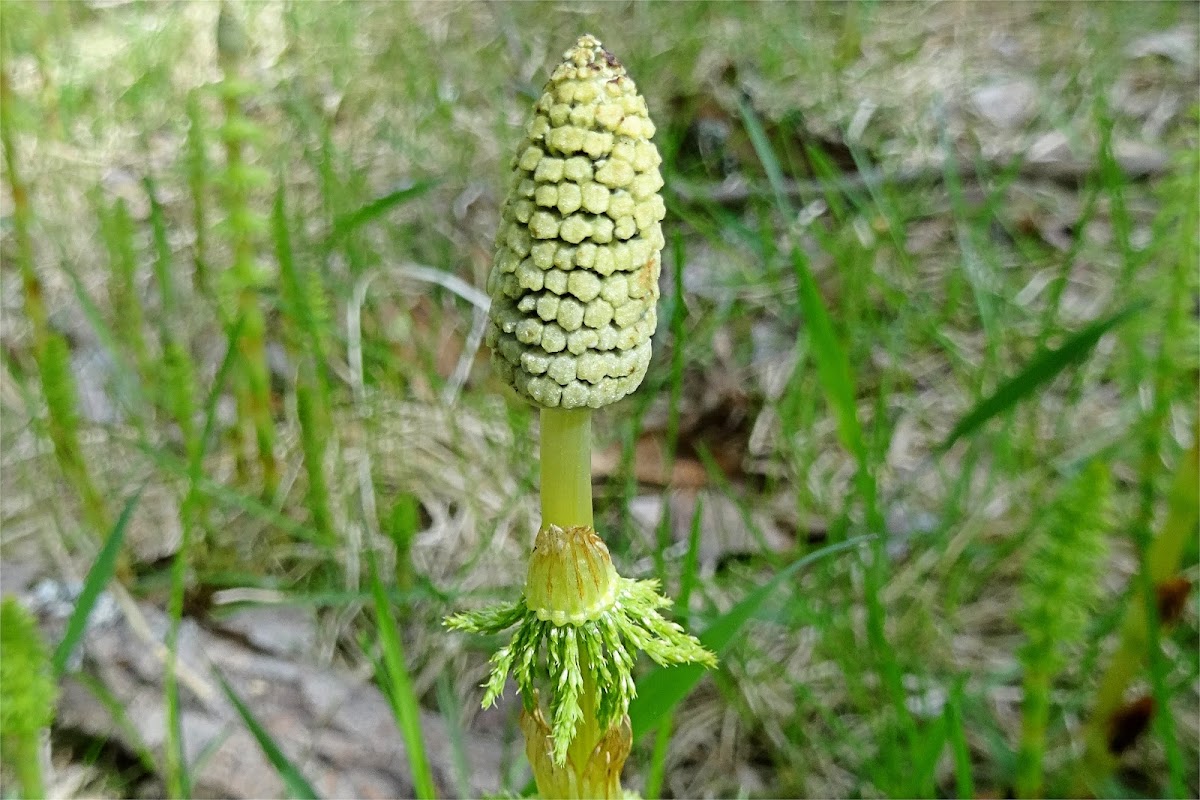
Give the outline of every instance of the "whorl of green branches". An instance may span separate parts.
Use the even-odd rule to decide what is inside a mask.
[[[53,722],[57,692],[49,656],[33,618],[14,597],[6,597],[0,605],[0,693],[0,731],[5,759],[19,777],[24,797],[35,798],[44,796],[39,750],[41,731]]]
[[[13,231],[17,246],[16,261],[21,274],[24,297],[24,309],[31,326],[32,349],[48,410],[47,428],[60,469],[79,495],[87,521],[95,536],[102,536],[110,527],[104,500],[86,468],[78,435],[77,395],[71,370],[69,348],[65,339],[51,328],[44,301],[42,283],[34,267],[34,254],[30,226],[32,215],[29,202],[29,188],[21,178],[21,167],[13,134],[13,119],[27,111],[25,104],[11,92],[8,73],[0,70],[0,135],[7,181],[13,200]]]
[[[252,197],[271,183],[268,171],[251,163],[246,156],[249,147],[262,145],[266,137],[265,130],[245,114],[243,101],[255,92],[255,85],[241,78],[241,62],[247,51],[246,38],[231,6],[223,4],[218,18],[217,37],[219,59],[224,76],[218,87],[224,116],[218,132],[225,151],[225,167],[216,179],[226,214],[223,227],[232,252],[232,262],[218,283],[218,304],[227,323],[241,320],[239,347],[243,368],[238,375],[237,395],[240,417],[249,421],[256,441],[265,493],[272,494],[278,481],[278,464],[274,453],[275,433],[271,410],[270,375],[266,355],[264,314],[259,304],[259,294],[268,285],[268,272],[257,258],[258,243],[268,229],[267,217],[255,208]]]
[[[1022,738],[1018,754],[1017,791],[1022,798],[1043,795],[1043,760],[1050,709],[1050,687],[1056,675],[1064,668],[1071,649],[1083,636],[1097,598],[1100,573],[1106,554],[1105,533],[1108,521],[1109,474],[1103,462],[1093,461],[1069,482],[1036,532],[1036,543],[1026,566],[1019,621],[1026,640],[1019,653],[1024,675],[1024,697]]]
[[[0,651],[4,652],[0,664],[0,730],[6,738],[35,734],[53,721],[57,691],[52,672],[48,652],[32,616],[16,599],[10,596],[0,602]]]
[[[153,373],[148,345],[145,337],[142,304],[137,291],[137,255],[135,246],[133,225],[126,202],[119,198],[111,209],[100,208],[101,230],[108,251],[110,266],[108,294],[110,307],[114,309],[113,326],[119,340],[129,347],[142,380],[147,380]]]
[[[1020,621],[1027,640],[1021,651],[1022,662],[1027,665],[1037,664],[1056,670],[1063,666],[1070,645],[1082,637],[1096,600],[1099,583],[1098,578],[1107,550],[1105,532],[1108,511],[1109,477],[1104,463],[1096,461],[1090,464],[1068,483],[1037,533],[1037,544],[1026,566]]]

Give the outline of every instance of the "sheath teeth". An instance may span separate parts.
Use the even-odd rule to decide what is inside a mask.
[[[617,596],[619,580],[606,546],[593,529],[582,527],[563,528],[556,525],[549,525],[539,530],[530,562],[525,591],[526,604],[541,620],[550,622],[557,626],[582,624],[598,619],[612,608]],[[549,371],[554,371],[555,358]]]

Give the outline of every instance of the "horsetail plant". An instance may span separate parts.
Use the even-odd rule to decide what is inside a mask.
[[[182,537],[170,570],[171,588],[168,604],[169,620],[166,642],[168,655],[164,673],[163,691],[167,715],[165,750],[166,784],[170,797],[189,796],[178,686],[178,638],[183,611],[186,574],[190,560],[202,557],[209,544],[207,535],[208,521],[206,497],[200,489],[199,470],[204,454],[204,432],[197,428],[195,417],[196,371],[185,343],[175,334],[169,321],[178,318],[178,298],[164,213],[153,179],[145,177],[143,183],[150,206],[150,220],[155,249],[154,272],[160,298],[159,332],[162,370],[164,381],[162,402],[179,427],[187,456],[189,479],[180,510]]]
[[[1044,796],[1043,763],[1051,706],[1052,682],[1066,664],[1070,648],[1082,639],[1097,598],[1100,574],[1106,552],[1105,532],[1108,514],[1109,478],[1105,464],[1094,460],[1070,481],[1036,534],[1037,540],[1025,573],[1019,622],[1027,640],[1019,653],[1024,673],[1024,693],[1021,738],[1017,756],[1016,791],[1021,798]]]
[[[41,735],[54,719],[57,690],[49,657],[34,620],[27,610],[13,597],[6,597],[0,605],[0,648],[5,656],[0,661],[0,740],[5,758],[16,773],[22,789],[21,798],[45,798],[41,752]]]
[[[193,254],[193,286],[199,294],[207,296],[211,291],[207,262],[207,206],[205,197],[207,192],[209,167],[206,149],[206,142],[202,111],[198,89],[188,93],[187,104],[188,130],[186,140],[187,156],[186,160],[187,182],[192,202],[192,223],[194,231]]]
[[[671,602],[659,594],[657,581],[621,578],[593,522],[590,467],[591,411],[618,401],[640,385],[650,360],[663,243],[660,157],[651,140],[655,130],[643,98],[621,64],[592,35],[581,36],[550,77],[516,157],[488,284],[492,302],[487,338],[496,370],[518,394],[540,408],[541,526],[537,534],[522,596],[515,603],[453,615],[446,622],[453,629],[492,635],[516,626],[511,642],[494,654],[483,702],[488,707],[500,695],[511,670],[524,703],[521,725],[540,794],[544,797],[621,797],[620,772],[632,744],[627,708],[635,692],[632,670],[639,650],[661,665],[691,663],[715,666],[715,657],[679,626],[659,614]],[[548,708],[541,707],[539,688],[548,696]]]
[[[268,171],[247,162],[246,146],[262,138],[263,130],[245,115],[241,103],[253,87],[238,76],[247,45],[245,36],[228,4],[223,4],[218,16],[217,45],[223,79],[219,87],[224,115],[220,136],[226,155],[225,169],[219,179],[227,217],[225,225],[232,252],[232,264],[222,277],[218,303],[226,320],[241,319],[239,347],[243,367],[237,378],[237,397],[240,419],[249,421],[256,441],[265,494],[273,494],[278,480],[278,466],[274,451],[275,437],[271,411],[270,374],[266,356],[264,315],[258,301],[258,292],[264,281],[263,268],[256,258],[256,246],[258,235],[266,230],[267,222],[252,206],[250,193],[269,184]],[[244,454],[239,441],[239,459]]]
[[[272,231],[280,274],[281,297],[286,320],[288,346],[298,363],[295,395],[302,450],[308,483],[306,500],[314,527],[325,542],[335,544],[336,537],[325,470],[326,443],[328,438],[331,403],[328,394],[328,386],[320,369],[324,350],[320,331],[325,303],[323,289],[309,271],[302,272],[295,263],[287,220],[282,176],[272,211]]]
[[[153,181],[147,177],[143,182],[150,208],[150,220],[154,245],[154,274],[159,294],[161,311],[158,322],[162,373],[165,378],[163,403],[178,425],[189,454],[199,444],[194,418],[196,389],[195,368],[186,345],[176,334],[170,321],[177,320],[180,309],[164,212]]]
[[[1078,765],[1075,795],[1095,794],[1099,784],[1114,772],[1121,749],[1120,713],[1126,702],[1128,688],[1147,671],[1151,648],[1159,646],[1152,627],[1168,628],[1178,621],[1192,584],[1179,571],[1189,539],[1194,540],[1200,511],[1200,426],[1193,429],[1194,442],[1178,465],[1166,498],[1166,511],[1157,533],[1147,548],[1143,566],[1153,593],[1150,597],[1143,587],[1135,585],[1119,629],[1118,643],[1099,678],[1090,714],[1084,729],[1084,753]]]
[[[119,198],[109,210],[104,208],[103,200],[98,198],[101,232],[107,248],[110,262],[110,276],[108,295],[110,307],[117,311],[114,318],[114,330],[121,342],[131,349],[140,380],[146,381],[153,377],[154,371],[144,331],[143,305],[137,293],[137,256],[135,250],[133,225],[126,202]]]
[[[22,177],[14,139],[14,116],[25,108],[13,94],[6,69],[0,69],[0,140],[7,182],[13,202],[12,224],[16,247],[15,259],[21,275],[26,315],[30,323],[33,355],[47,407],[47,429],[59,468],[80,498],[84,519],[97,540],[111,527],[106,503],[87,467],[79,437],[76,388],[70,364],[70,351],[66,339],[51,328],[44,300],[42,284],[34,265],[34,254],[30,230],[31,214],[28,188]],[[119,568],[122,577],[129,577],[129,565],[123,558]]]

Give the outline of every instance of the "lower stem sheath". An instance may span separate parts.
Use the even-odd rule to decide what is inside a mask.
[[[542,526],[553,524],[562,527],[593,527],[590,444],[591,434],[591,411],[587,409],[568,410],[559,408],[543,408],[541,412],[541,434],[540,445]]]

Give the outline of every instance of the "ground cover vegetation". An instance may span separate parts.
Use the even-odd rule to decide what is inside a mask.
[[[695,633],[719,665],[711,671],[638,662],[624,785],[646,796],[1196,796],[1200,792],[1197,578],[1198,9],[1192,4],[877,4],[5,3],[1,5],[0,562],[6,599],[3,621],[5,794],[298,796],[377,792],[421,797],[533,792],[511,685],[494,708],[481,710],[490,657],[503,636],[466,636],[442,625],[447,614],[514,600],[523,586],[539,518],[536,411],[493,372],[485,344],[487,285],[512,157],[543,84],[562,53],[586,31],[620,54],[657,124],[666,215],[657,331],[643,387],[593,416],[595,524],[622,576],[657,581],[676,602],[664,613]],[[368,686],[375,705],[336,702],[304,717],[334,687]],[[384,708],[392,732],[367,725],[372,707]]]

